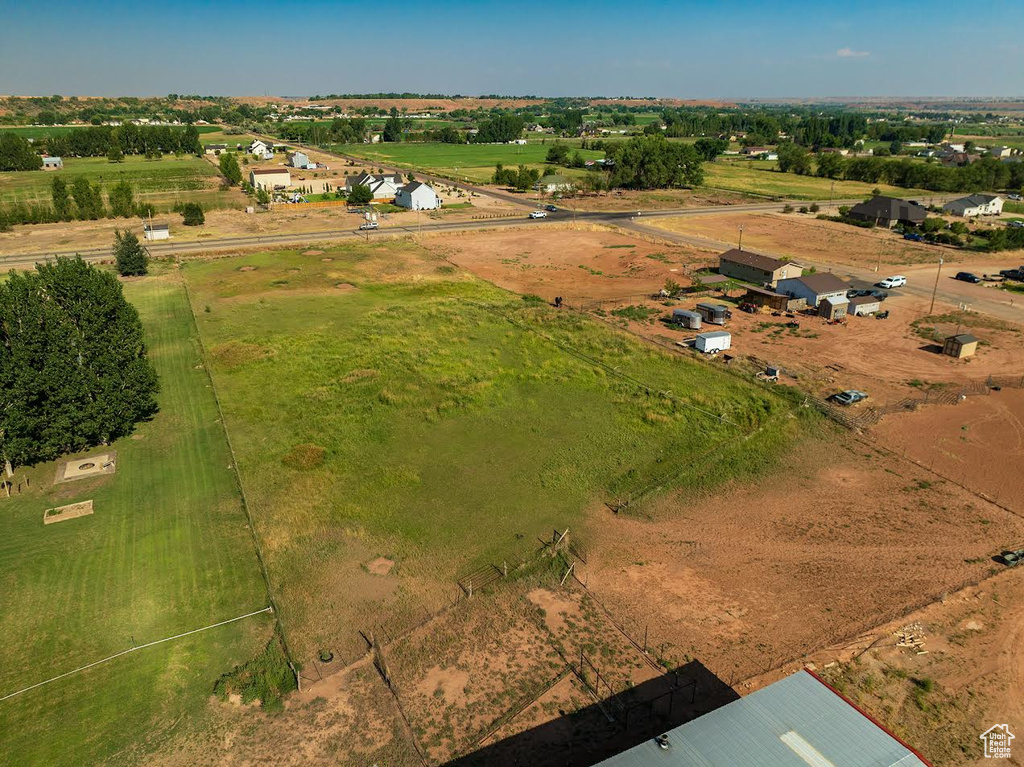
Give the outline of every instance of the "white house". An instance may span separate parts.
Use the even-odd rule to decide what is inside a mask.
[[[169,225],[166,223],[156,223],[144,222],[144,238],[147,240],[164,240],[169,239]]]
[[[363,173],[357,175],[347,176],[345,182],[345,189],[350,194],[355,186],[368,186],[373,194],[373,200],[388,200],[396,198],[398,190],[404,185],[400,174],[373,174]]]
[[[41,169],[45,170],[58,169],[63,168],[63,162],[61,157],[45,156],[42,159],[43,164]]]
[[[268,168],[266,169],[254,169],[250,171],[250,184],[255,188],[262,188],[271,191],[278,188],[288,188],[291,184],[290,172],[285,168]]]
[[[995,158],[1003,158],[1010,157],[1013,153],[1012,148],[1007,146],[1001,146],[997,147],[992,147],[988,148],[989,155]]]
[[[776,292],[796,298],[802,298],[806,300],[808,305],[817,307],[820,302],[830,298],[846,300],[846,293],[849,286],[842,280],[834,274],[825,272],[777,280]]]
[[[572,182],[564,176],[556,175],[550,175],[548,176],[542,176],[535,186],[535,188],[546,193],[550,194],[567,191],[572,187]]]
[[[273,158],[274,154],[272,146],[256,138],[248,147],[248,152],[259,159],[268,160]]]
[[[207,144],[204,148],[205,154],[212,155],[218,155],[227,150],[227,144]]]
[[[1000,215],[1005,201],[1000,197],[995,195],[973,194],[952,201],[943,205],[943,211],[960,217],[974,217],[986,215]]]
[[[433,210],[441,207],[441,201],[431,186],[422,182],[414,181],[399,189],[395,197],[395,204],[411,210]]]
[[[316,163],[310,161],[309,156],[299,150],[290,154],[288,159],[288,163],[291,167],[299,169],[308,169],[316,167]]]

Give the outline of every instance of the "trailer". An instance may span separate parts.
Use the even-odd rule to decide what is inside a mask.
[[[672,313],[672,322],[684,328],[697,330],[701,329],[702,315],[696,312],[682,309],[675,309]]]
[[[694,346],[697,350],[706,354],[716,354],[721,351],[731,348],[731,334],[726,331],[712,331],[706,333],[698,334],[695,339]]]
[[[727,320],[731,317],[731,312],[728,306],[721,304],[715,304],[704,302],[696,304],[696,310],[701,316],[704,321],[710,324],[721,325],[725,325]]]

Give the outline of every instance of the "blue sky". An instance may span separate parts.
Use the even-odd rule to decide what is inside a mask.
[[[0,0],[0,94],[161,95],[171,92],[234,95],[304,95],[333,92],[412,91],[472,94],[623,95],[699,98],[937,95],[1024,96],[1024,0],[998,0],[981,5],[937,1],[869,3],[790,0],[677,2],[602,0],[537,3],[478,2],[255,2],[178,0],[171,4],[51,0],[43,4]]]

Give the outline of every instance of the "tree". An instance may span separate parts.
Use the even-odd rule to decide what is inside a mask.
[[[66,182],[61,175],[53,175],[51,182],[51,193],[54,212],[58,219],[64,221],[69,221],[72,217],[72,205]]]
[[[230,185],[234,186],[240,184],[242,177],[241,169],[238,163],[237,156],[233,153],[225,153],[220,156],[219,163],[220,170]]]
[[[894,139],[890,145],[889,150],[892,155],[899,155],[902,150],[902,143],[898,139]]]
[[[107,153],[108,162],[113,163],[120,163],[124,161],[124,154],[118,144],[111,144],[110,148]]]
[[[805,148],[790,141],[779,144],[777,151],[778,155],[778,167],[781,172],[791,172],[801,175],[809,175],[811,171],[811,162],[809,154]]]
[[[105,215],[99,186],[94,186],[89,183],[88,179],[83,176],[79,176],[74,179],[71,192],[75,202],[79,220],[95,220]]]
[[[400,117],[396,108],[392,107],[389,117],[385,123],[382,133],[382,141],[389,142],[401,142],[404,131],[406,127],[406,120]]]
[[[437,132],[437,140],[442,143],[457,144],[465,143],[464,137],[460,132],[450,125],[445,125]]]
[[[200,204],[195,202],[188,202],[183,205],[182,212],[184,226],[199,226],[205,224],[205,217],[204,212]]]
[[[567,146],[560,142],[555,142],[548,150],[544,162],[559,165],[564,165],[568,160],[569,154],[569,150]]]
[[[266,205],[270,203],[271,199],[270,194],[264,186],[260,186],[256,189],[255,196],[257,202],[262,205]]]
[[[37,170],[42,167],[42,158],[33,149],[32,145],[24,138],[9,131],[0,131],[0,171],[12,171]]]
[[[148,273],[148,255],[135,234],[126,229],[122,232],[115,229],[115,240],[113,248],[118,272],[121,276],[140,276]]]
[[[817,158],[817,167],[816,174],[820,177],[833,179],[840,178],[843,172],[845,164],[844,158],[837,153],[831,152],[819,154]]]
[[[500,114],[481,123],[475,138],[475,143],[509,143],[519,137],[525,125],[523,118],[516,115],[506,114]]]
[[[714,159],[728,148],[728,143],[725,139],[709,138],[700,138],[694,144],[694,148],[704,161],[714,161]]]
[[[51,264],[37,264],[34,273],[11,272],[0,291],[0,458],[15,465],[30,465],[112,441],[130,433],[136,423],[156,412],[157,375],[148,359],[138,312],[125,299],[117,278],[80,260],[61,258]]]
[[[669,142],[662,134],[631,138],[628,142],[612,144],[606,151],[607,159],[612,162],[612,185],[633,189],[650,189],[700,185],[703,181],[703,170],[701,160],[695,149],[690,145]]]
[[[132,216],[134,212],[134,206],[133,191],[131,186],[127,180],[121,179],[110,192],[108,196],[110,211],[113,216],[126,218]]]
[[[348,196],[348,200],[351,204],[358,205],[364,205],[370,203],[374,199],[372,190],[366,185],[361,184],[353,186]]]

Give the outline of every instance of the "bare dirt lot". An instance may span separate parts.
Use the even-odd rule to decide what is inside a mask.
[[[728,243],[735,242],[742,224],[744,248],[770,255],[790,257],[798,262],[802,260],[871,268],[880,263],[888,265],[934,264],[940,255],[949,263],[969,263],[993,261],[992,255],[907,241],[899,234],[883,229],[863,229],[836,222],[817,220],[813,214],[788,214],[774,213],[746,214],[738,213],[734,215],[693,216],[652,220],[656,226],[676,232],[704,237]],[[1000,254],[1000,260],[1015,264],[1022,259],[1019,252]]]
[[[538,294],[549,301],[560,294],[569,302],[597,298],[634,297],[657,292],[669,278],[685,285],[690,283],[686,275],[688,267],[709,262],[712,254],[694,248],[656,244],[604,230],[582,228],[551,231],[517,230],[490,233],[432,237],[424,241],[426,247],[483,278],[514,292]]]
[[[605,194],[582,195],[555,201],[556,205],[564,210],[591,211],[601,211],[660,210],[693,207],[729,205],[760,201],[742,194],[725,191],[674,189],[647,191],[619,190],[613,193]],[[491,187],[496,191],[508,193],[507,189]]]

